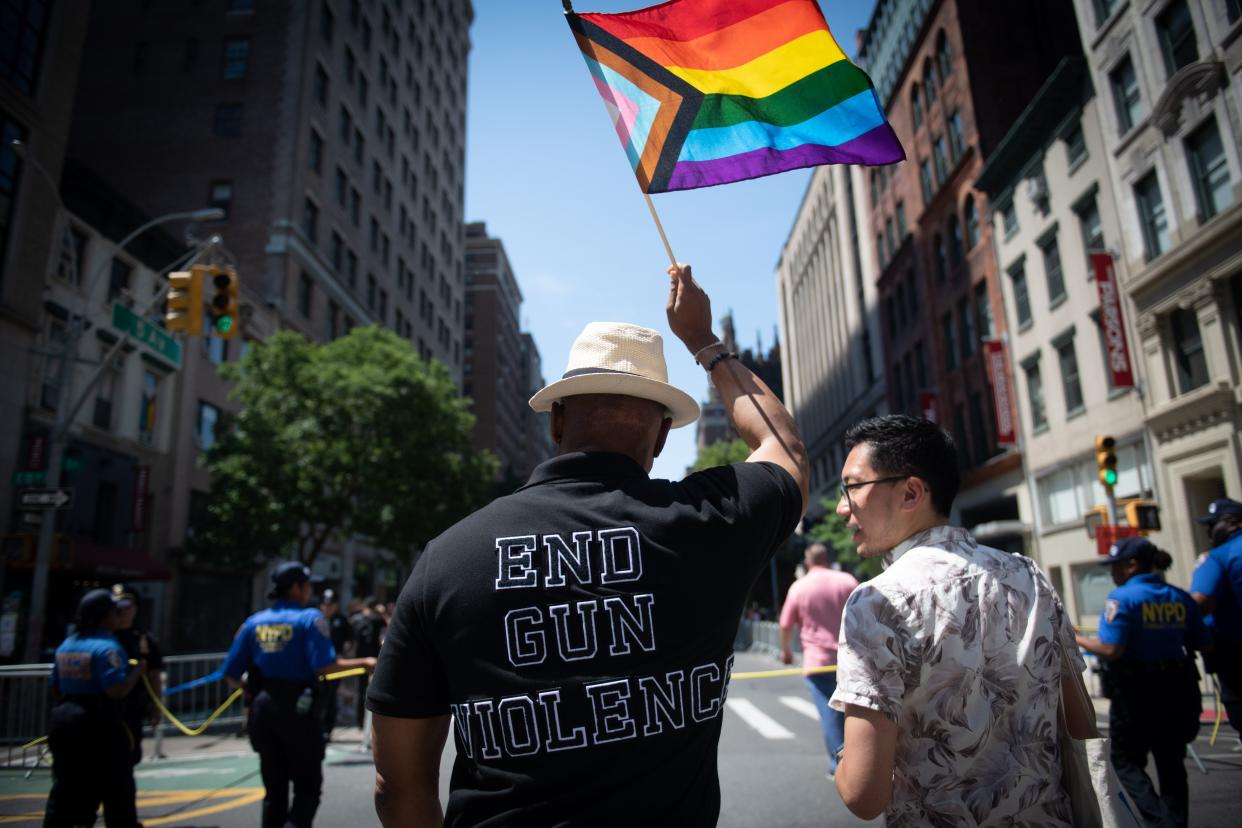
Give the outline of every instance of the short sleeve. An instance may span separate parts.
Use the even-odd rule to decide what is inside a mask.
[[[801,624],[801,618],[800,607],[797,597],[797,580],[790,587],[787,593],[786,598],[782,607],[779,622],[780,628],[790,628],[796,624]]]
[[[249,650],[247,644],[250,626],[248,621],[240,627],[234,638],[222,667],[222,672],[227,676],[234,679],[240,679],[250,666]]]
[[[842,712],[847,704],[879,711],[892,720],[899,719],[906,691],[905,678],[907,667],[903,643],[908,637],[909,624],[886,593],[873,585],[863,584],[854,591],[845,605],[838,654],[837,687],[830,701],[831,708]]]
[[[796,481],[786,470],[771,462],[744,462],[707,469],[688,476],[680,484],[688,491],[710,503],[729,523],[729,538],[734,549],[743,549],[754,555],[754,563],[765,562],[782,542],[794,531],[802,515],[802,497]]]
[[[433,622],[426,594],[431,576],[432,564],[435,556],[433,546],[429,546],[419,558],[398,599],[392,619],[378,657],[378,663],[367,692],[367,708],[376,713],[397,718],[429,718],[449,713],[450,697],[443,661],[438,654],[431,632]]]
[[[121,683],[126,679],[129,673],[128,657],[124,649],[118,644],[101,647],[93,656],[95,664],[94,669],[101,689],[105,689]]]
[[[333,663],[338,659],[330,635],[330,630],[327,619],[317,610],[310,610],[305,621],[306,627],[306,636],[304,644],[307,658],[313,670],[317,671]]]
[[[1057,632],[1061,649],[1066,656],[1069,662],[1078,673],[1085,671],[1087,666],[1076,640],[1075,631],[1068,614],[1063,607],[1060,607],[1060,624]]]
[[[1194,570],[1189,591],[1211,597],[1215,597],[1222,584],[1226,579],[1226,573],[1225,568],[1217,556],[1209,553],[1198,567]]]
[[[1114,591],[1106,600],[1100,617],[1098,637],[1101,642],[1112,645],[1127,645],[1133,620],[1130,616],[1129,604],[1122,595]]]

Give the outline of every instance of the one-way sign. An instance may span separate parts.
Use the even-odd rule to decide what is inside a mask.
[[[66,508],[73,502],[73,488],[68,488],[49,489],[26,489],[19,492],[19,509],[45,510],[58,510]]]

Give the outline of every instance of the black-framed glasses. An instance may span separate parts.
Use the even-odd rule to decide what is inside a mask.
[[[895,475],[877,479],[847,484],[844,483],[839,486],[839,497],[846,499],[852,511],[853,506],[851,495],[851,491],[870,485],[897,481],[907,479],[910,475]]]

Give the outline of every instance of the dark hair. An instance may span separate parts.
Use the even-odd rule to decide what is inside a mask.
[[[869,462],[881,475],[907,475],[921,478],[929,486],[932,506],[940,516],[948,517],[960,485],[958,455],[952,436],[933,422],[924,418],[895,414],[866,419],[851,426],[844,437],[847,452],[860,444],[870,446]]]
[[[1151,560],[1146,569],[1142,569],[1143,562],[1140,559],[1140,567],[1141,571],[1149,572],[1153,570],[1160,572],[1164,572],[1168,570],[1173,562],[1171,555],[1167,552],[1159,548],[1155,548],[1151,556]]]

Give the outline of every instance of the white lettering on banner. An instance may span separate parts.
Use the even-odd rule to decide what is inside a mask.
[[[1114,263],[1111,255],[1104,253],[1095,253],[1091,257],[1095,273],[1100,304],[1100,321],[1107,351],[1107,358],[1110,375],[1110,382],[1115,388],[1134,387],[1134,380],[1123,323]]]
[[[581,684],[571,709],[588,719],[570,723],[564,717],[566,686],[535,692],[452,704],[459,753],[472,760],[495,759],[505,756],[518,757],[588,748],[597,745],[656,736],[669,730],[681,730],[688,726],[687,710],[693,723],[704,724],[720,716],[726,699],[733,658],[701,664],[688,671],[674,670],[661,675],[630,677]]]
[[[608,618],[607,629],[610,656],[625,656],[634,651],[634,645],[643,652],[654,652],[656,648],[653,611],[654,594],[644,593],[583,600],[574,604],[576,621],[570,622],[571,613],[569,604],[548,605],[546,614],[538,607],[527,607],[511,610],[505,614],[505,639],[509,662],[516,667],[543,664],[548,655],[549,623],[557,654],[563,662],[580,661],[594,657],[598,650],[599,629],[604,623],[599,609],[601,605]]]

